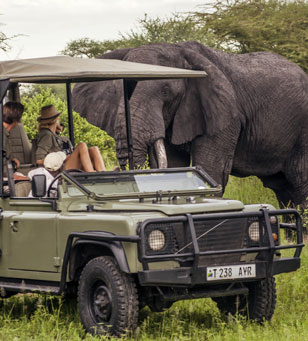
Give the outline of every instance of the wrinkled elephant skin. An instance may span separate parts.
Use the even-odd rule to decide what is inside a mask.
[[[274,190],[280,203],[287,205],[289,201],[295,204],[303,203],[308,194],[308,77],[297,65],[276,54],[262,52],[239,55],[232,54],[212,49],[195,42],[189,42],[178,44],[161,43],[128,49],[116,50],[101,56],[107,58],[197,70],[204,70],[208,76],[204,78],[194,79],[143,81],[138,83],[130,101],[135,164],[143,165],[148,154],[151,167],[170,167],[194,165],[200,165],[219,183],[225,186],[230,174],[242,177],[252,175],[258,176],[266,186]],[[118,160],[124,165],[127,155],[127,147],[121,81],[80,84],[76,85],[73,92],[73,108],[91,123],[105,130],[116,139]],[[164,140],[165,150],[159,141]]]

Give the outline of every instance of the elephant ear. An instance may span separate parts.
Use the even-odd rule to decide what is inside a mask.
[[[182,144],[190,141],[199,135],[205,134],[210,135],[215,135],[226,128],[230,123],[231,120],[239,116],[239,111],[236,102],[236,96],[232,85],[223,72],[210,60],[194,50],[184,47],[183,52],[185,60],[185,68],[195,70],[201,70],[206,72],[207,76],[203,78],[185,79],[185,92],[174,118],[172,129],[172,137],[171,142],[174,144]]]

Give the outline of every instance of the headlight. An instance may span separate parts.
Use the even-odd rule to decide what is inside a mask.
[[[257,220],[249,225],[248,231],[249,237],[252,241],[257,242],[260,240],[260,232],[259,223]]]
[[[162,249],[165,245],[166,241],[164,233],[160,230],[154,230],[150,232],[148,239],[148,243],[150,247],[153,251],[157,251]]]

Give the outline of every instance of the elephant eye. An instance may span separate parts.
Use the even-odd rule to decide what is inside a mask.
[[[167,97],[169,96],[170,90],[168,86],[166,85],[164,86],[163,86],[161,90],[162,96]]]

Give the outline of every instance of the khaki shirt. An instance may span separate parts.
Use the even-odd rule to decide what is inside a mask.
[[[41,129],[37,137],[37,147],[35,155],[36,160],[41,160],[45,158],[49,153],[54,152],[63,151],[63,143],[62,139],[50,130],[46,128],[42,128],[44,129]]]
[[[3,149],[5,152],[6,157],[3,158],[3,168],[4,176],[7,176],[7,162],[6,158],[11,158],[11,152],[9,140],[9,132],[3,126]]]
[[[6,153],[6,157],[9,158],[11,158],[11,151],[10,144],[8,138],[9,140],[9,133],[3,126],[3,149]]]

